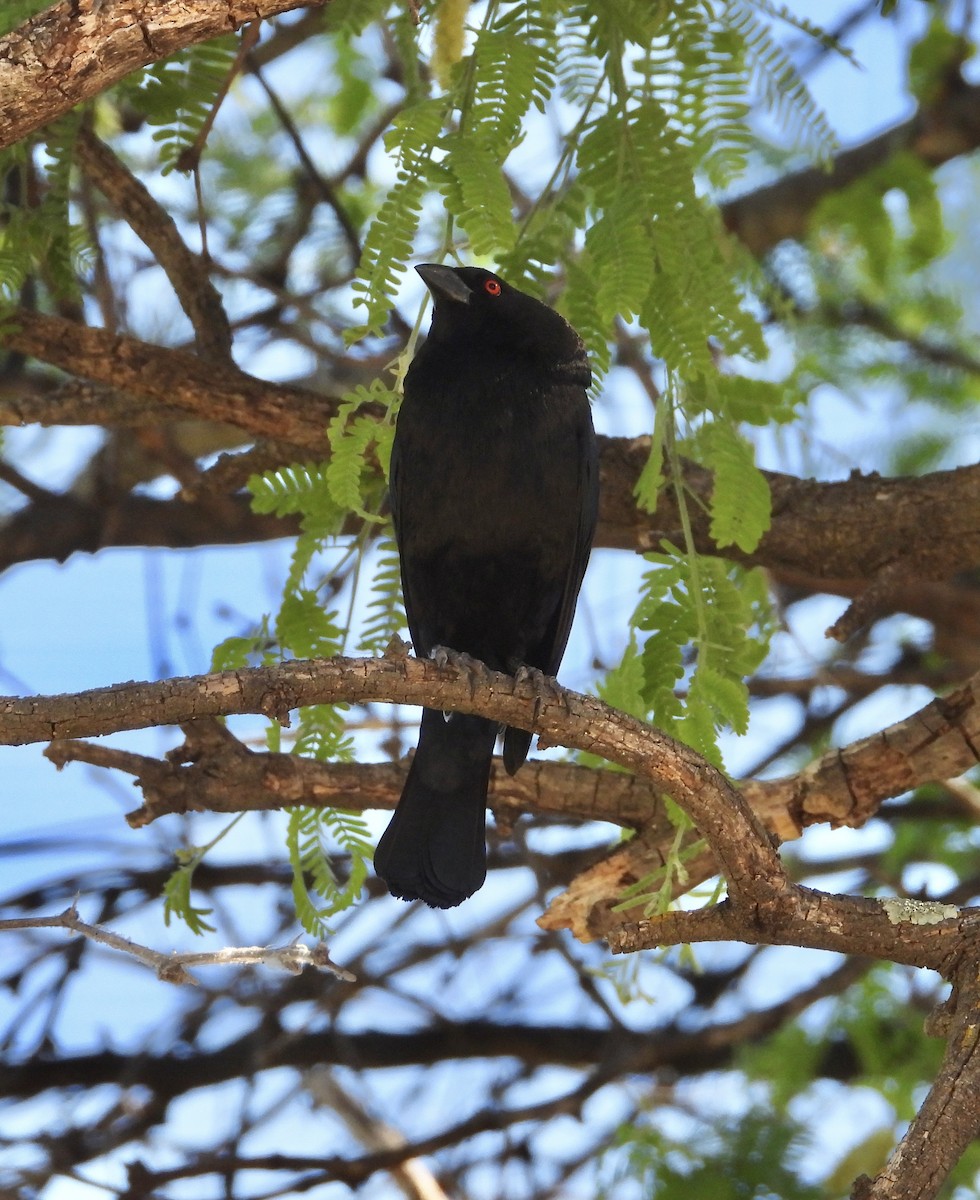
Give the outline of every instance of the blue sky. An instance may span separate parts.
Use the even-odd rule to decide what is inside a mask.
[[[275,608],[290,549],[284,542],[256,548],[227,548],[184,552],[105,550],[93,556],[75,555],[66,564],[34,563],[18,566],[0,575],[0,692],[15,694],[66,692],[118,682],[206,671],[211,645]],[[173,817],[151,830],[132,833],[121,818],[137,801],[129,782],[76,764],[57,773],[36,747],[0,748],[0,777],[4,782],[0,819],[1,891],[6,894],[23,883],[64,867],[65,844],[54,845],[50,857],[18,853],[27,840],[46,833],[70,840],[80,870],[110,869],[113,861],[154,859],[161,843],[182,837]],[[911,108],[899,66],[911,26],[878,21],[852,43],[861,69],[830,55],[808,80],[845,146],[857,142],[909,115]],[[632,605],[639,566],[607,551],[596,554],[561,677],[571,687],[587,687],[592,654],[613,661]],[[94,1044],[104,1031],[106,988],[119,989],[137,1006],[147,1029],[160,1020],[164,1039],[169,993],[139,966],[107,962],[105,974],[80,981],[73,997],[74,1025],[67,1027],[80,1044]],[[4,450],[31,477],[48,486],[64,485],[92,447],[92,431],[9,432]],[[815,435],[860,449],[860,468],[875,468],[881,413],[858,411],[846,398],[828,393],[824,409],[815,415]],[[781,639],[776,651],[783,665],[805,664],[828,650],[820,635],[844,604],[829,597],[796,614],[794,627]],[[611,397],[596,408],[597,427],[607,433],[638,433],[650,427],[646,403],[619,372],[608,381]],[[927,697],[918,689],[895,689],[881,701],[857,707],[837,733],[843,739],[860,736],[919,707]],[[784,734],[792,717],[786,705],[767,707],[750,743],[729,745],[729,764],[736,772]],[[284,857],[275,820],[248,820],[218,853],[232,855],[253,851]],[[158,947],[190,943],[181,930],[164,928],[158,913],[143,911],[129,934]],[[113,739],[131,749],[158,756],[176,742],[174,730],[152,730]],[[150,286],[142,297],[144,330],[168,327],[173,315]],[[309,363],[262,355],[241,363],[249,370],[263,368],[285,378],[307,371]],[[196,1125],[212,1131],[221,1114],[200,1112],[191,1100],[176,1118],[185,1131]],[[286,96],[303,86],[292,57],[279,65],[274,81]],[[467,913],[431,914],[431,936],[468,927]],[[818,16],[830,26],[852,3],[824,3]],[[964,438],[961,462],[974,462],[980,445]],[[965,223],[973,214],[963,200],[953,203]],[[921,27],[929,8],[922,3],[911,10]],[[460,995],[473,997],[478,981],[463,981]],[[815,848],[830,836],[848,839],[858,835],[816,833]],[[911,636],[925,635],[920,623],[904,623]],[[814,5],[796,2],[789,7],[811,16]],[[343,962],[344,931],[340,933],[334,957]],[[68,1186],[63,1195],[84,1196],[78,1184]],[[195,821],[195,829],[215,828],[215,820]],[[0,996],[0,1012],[8,1012],[12,1000]],[[25,1128],[35,1128],[33,1107]],[[470,902],[497,904],[497,897]],[[171,178],[164,188],[183,186]],[[362,1019],[375,1015],[367,1004]],[[53,1188],[45,1200],[59,1200]]]

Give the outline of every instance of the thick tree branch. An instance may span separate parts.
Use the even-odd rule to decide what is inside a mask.
[[[62,0],[0,39],[0,93],[4,98],[4,112],[0,127],[0,149],[13,144],[85,100],[92,98],[135,70],[192,45],[235,31],[244,24],[302,8],[320,8],[327,0],[114,0],[108,4],[89,0]]]
[[[639,924],[632,943],[621,929],[606,935],[616,944],[633,949],[675,932],[673,923],[684,926],[684,941],[719,936],[753,942],[789,942],[909,963],[948,972],[972,927],[945,920],[913,935],[876,901],[823,895],[791,885],[763,826],[730,782],[689,748],[592,698],[565,691],[544,699],[510,677],[487,671],[481,684],[465,671],[408,657],[308,661],[152,683],[125,684],[69,696],[0,701],[0,740],[8,744],[82,736],[236,713],[262,713],[285,720],[293,708],[314,703],[377,701],[414,704],[473,713],[531,730],[551,742],[595,753],[629,768],[682,806],[707,841],[730,890],[727,906],[701,914],[682,913]],[[955,729],[975,751],[975,722]],[[977,714],[974,696],[963,696],[959,716]]]
[[[876,604],[935,620],[936,604],[958,605],[961,617],[980,628],[980,597],[964,587],[951,597],[923,590],[923,580],[947,581],[980,563],[980,464],[914,478],[885,479],[871,474],[829,484],[767,472],[773,500],[773,524],[752,556],[734,556],[771,570],[780,581],[843,595],[858,595],[886,572],[887,587],[878,586]],[[317,457],[325,453],[324,429],[335,410],[335,402],[299,388],[262,382],[232,366],[209,363],[192,354],[167,349],[58,318],[19,310],[14,319],[18,327],[4,334],[3,344],[113,390],[107,393],[96,387],[31,401],[27,413],[14,400],[0,398],[0,420],[15,424],[41,417],[45,403],[52,404],[51,421],[96,422],[105,411],[108,396],[116,412],[120,394],[132,394],[134,406],[150,424],[178,409],[199,417],[231,423],[253,437],[274,439]],[[637,509],[633,491],[650,451],[649,438],[603,439],[601,505],[597,545],[641,551],[657,549],[664,537],[682,541],[680,518],[672,494],[665,491],[654,515]],[[701,552],[715,553],[706,503],[689,505],[695,542]],[[712,474],[692,464],[685,465],[685,483],[692,496],[706,502],[712,490]],[[59,536],[56,550],[46,553],[43,534],[34,539],[34,557],[64,557],[67,539]],[[166,544],[164,510],[155,514],[160,532],[154,544]],[[137,541],[103,540],[100,545],[143,544]]]
[[[134,775],[143,793],[143,804],[127,818],[135,829],[172,813],[266,811],[294,806],[393,809],[404,784],[408,763],[349,764],[320,762],[292,754],[251,752],[214,719],[203,719],[184,725],[185,742],[162,761],[98,743],[64,740],[52,742],[44,754],[59,767],[75,760]],[[782,842],[794,839],[814,823],[859,827],[878,812],[882,803],[925,783],[951,779],[973,768],[980,757],[980,678],[971,682],[876,734],[824,755],[797,774],[773,780],[742,780],[738,788],[766,828]],[[578,878],[548,909],[546,927],[569,928],[583,941],[624,920],[608,911],[624,890],[665,859],[675,832],[654,785],[640,776],[532,759],[513,777],[495,760],[491,776],[490,803],[499,823],[506,826],[528,811],[569,820],[602,820],[643,831],[641,838],[630,842]],[[690,888],[717,873],[717,865],[708,850],[686,863]]]
[[[248,496],[208,497],[192,502],[161,501],[145,495],[130,494],[96,504],[70,494],[52,494],[15,513],[4,522],[0,550],[0,569],[40,557],[63,561],[77,551],[92,553],[109,546],[133,546],[187,548],[208,544],[244,544],[298,534],[298,522],[252,511]]]
[[[626,766],[675,798],[687,811],[710,844],[734,894],[743,894],[746,902],[761,903],[789,885],[769,838],[727,779],[693,751],[656,730],[587,696],[556,690],[555,699],[540,697],[531,684],[489,671],[480,687],[466,671],[406,657],[288,662],[273,668],[257,668],[151,683],[124,684],[71,696],[0,700],[0,741],[6,744],[79,737],[237,713],[260,713],[286,721],[290,710],[314,703],[378,701],[417,704],[484,715],[538,733],[550,741],[595,753]]]
[[[210,363],[189,352],[159,347],[133,338],[60,318],[19,309],[9,315],[14,329],[4,331],[2,343],[10,348],[40,359],[81,378],[141,397],[140,407],[148,410],[148,421],[156,421],[154,406],[179,409],[211,420],[227,422],[258,436],[266,436],[301,446],[311,443],[315,429],[322,448],[325,428],[337,408],[331,401],[310,392],[280,384],[265,383],[229,364]]]
[[[980,909],[937,903],[830,895],[797,885],[775,908],[751,910],[731,901],[692,911],[678,910],[622,926],[609,932],[607,939],[614,953],[633,953],[639,950],[706,941],[736,941],[751,945],[785,945],[862,955],[935,970],[948,979],[956,970],[963,956],[975,952],[980,938]]]

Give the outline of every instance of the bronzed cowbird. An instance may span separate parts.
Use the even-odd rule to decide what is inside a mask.
[[[566,645],[596,523],[598,488],[597,449],[587,394],[591,373],[583,342],[569,324],[552,309],[482,268],[426,264],[416,268],[435,300],[431,329],[406,376],[391,462],[390,491],[408,625],[417,656],[452,651],[509,674],[526,667],[554,676]],[[479,889],[486,876],[485,816],[488,781],[498,724],[485,718],[423,709],[419,743],[397,808],[376,852],[375,867],[393,895],[443,909],[456,905]],[[504,766],[512,775],[525,760],[532,735],[507,727],[503,741]]]

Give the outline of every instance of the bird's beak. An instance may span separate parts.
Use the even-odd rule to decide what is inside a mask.
[[[446,300],[461,304],[469,304],[471,297],[470,290],[452,267],[441,264],[421,264],[415,268],[435,300]]]

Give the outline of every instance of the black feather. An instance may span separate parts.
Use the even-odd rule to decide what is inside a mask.
[[[430,334],[409,368],[391,457],[391,496],[407,617],[416,655],[428,656],[437,645],[468,654],[495,670],[511,673],[523,664],[554,676],[565,649],[595,527],[598,498],[597,450],[587,395],[591,374],[582,340],[559,314],[483,269],[428,265],[418,268],[436,302]],[[485,876],[484,811],[495,730],[492,722],[457,715],[449,719],[426,710],[419,745],[398,809],[377,850],[375,868],[394,894],[444,908],[457,904],[480,887]],[[505,766],[513,774],[525,760],[531,738],[524,730],[507,729],[504,739]]]

